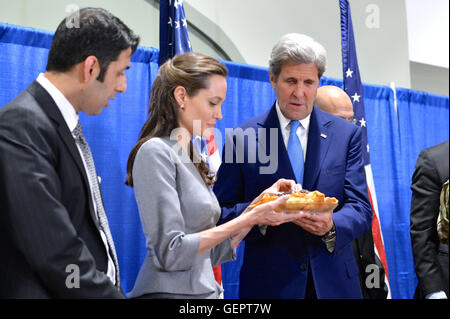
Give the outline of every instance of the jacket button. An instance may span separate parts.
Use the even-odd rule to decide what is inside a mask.
[[[307,267],[308,266],[304,263],[300,264],[300,269],[303,271],[305,271]]]

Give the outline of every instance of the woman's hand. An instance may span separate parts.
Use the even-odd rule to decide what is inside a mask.
[[[220,225],[200,232],[200,245],[198,255],[205,253],[208,250],[217,245],[226,239],[231,237],[231,243],[236,247],[239,243],[248,233],[254,225],[265,225],[276,226],[286,222],[290,222],[301,217],[300,212],[293,212],[287,213],[277,208],[289,199],[290,195],[285,195],[274,201],[259,205],[253,208],[248,208],[240,215],[232,220]],[[281,179],[274,184],[255,199],[252,204],[257,202],[266,192],[291,192],[300,186],[293,181]]]
[[[280,179],[271,186],[265,190],[258,196],[252,201],[250,205],[252,205],[258,202],[264,195],[265,194],[277,193],[282,192],[290,193],[291,192],[299,192],[302,188],[301,184],[296,184],[294,180],[292,180],[282,179],[284,178]],[[246,213],[248,211],[247,209],[242,213]]]
[[[264,191],[263,192],[262,194],[267,193],[271,193],[284,192],[288,193],[292,192],[296,192],[300,191],[303,187],[299,184],[295,184],[297,183],[293,180],[290,180],[281,178],[270,187]]]
[[[248,216],[251,225],[262,225],[277,226],[284,223],[293,221],[300,218],[302,213],[300,211],[294,212],[290,211],[289,213],[284,212],[283,210],[278,208],[279,206],[284,204],[288,200],[290,196],[286,195],[282,196],[276,200],[257,206],[247,211]]]

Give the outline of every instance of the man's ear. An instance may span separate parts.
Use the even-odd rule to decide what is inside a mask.
[[[86,83],[92,81],[92,79],[96,80],[100,72],[100,67],[98,59],[94,56],[88,56],[82,63],[83,67],[82,69],[83,79],[83,83]]]
[[[273,89],[275,90],[276,82],[272,73],[270,71],[269,73],[269,79],[271,83]]]
[[[184,105],[186,102],[187,94],[186,89],[182,86],[177,86],[174,91],[174,97],[177,102],[179,106],[182,105]]]

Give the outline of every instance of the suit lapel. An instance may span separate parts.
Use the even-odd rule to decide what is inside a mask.
[[[316,182],[324,160],[328,151],[332,138],[331,133],[328,128],[330,121],[323,117],[322,112],[315,107],[314,107],[311,115],[309,132],[308,137],[307,150],[304,174],[304,184],[303,188],[310,190],[314,190],[316,187]]]
[[[98,226],[98,220],[96,217],[91,196],[90,188],[84,165],[74,139],[58,107],[52,98],[48,93],[38,82],[34,81],[27,90],[33,95],[40,106],[50,119],[54,121],[56,125],[58,133],[63,141],[76,164],[82,177],[85,188],[87,191],[90,213],[96,225]]]

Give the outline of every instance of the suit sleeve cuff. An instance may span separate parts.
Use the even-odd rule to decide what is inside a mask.
[[[448,298],[445,292],[443,291],[438,291],[440,292],[436,292],[426,295],[425,299],[446,299]]]

